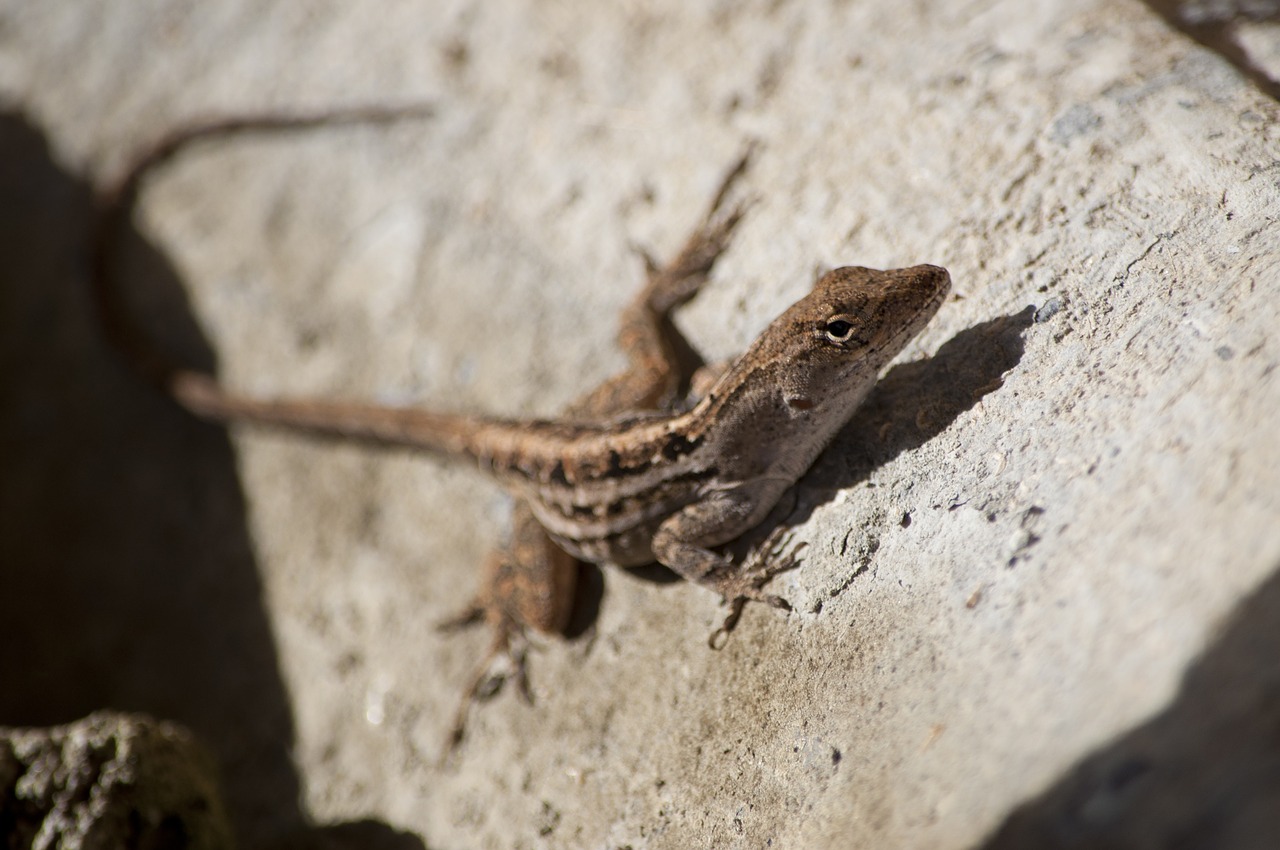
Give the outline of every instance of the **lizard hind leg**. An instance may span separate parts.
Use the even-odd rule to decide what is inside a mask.
[[[465,736],[467,723],[472,705],[485,701],[497,694],[509,677],[516,681],[518,690],[526,700],[531,701],[526,672],[528,639],[524,628],[510,620],[491,626],[492,638],[488,648],[474,668],[471,678],[462,692],[447,739],[446,753],[451,753],[460,745]],[[506,663],[507,671],[496,670],[495,665],[500,661]],[[465,624],[461,619],[444,624],[448,627]],[[464,615],[469,621],[474,622],[483,618]]]
[[[508,679],[514,680],[525,702],[532,702],[527,674],[528,630],[557,634],[565,630],[571,613],[579,563],[550,540],[525,502],[519,502],[513,511],[512,538],[508,546],[491,552],[486,562],[485,576],[480,593],[463,612],[441,624],[442,629],[456,629],[483,622],[488,625],[492,639],[487,649],[477,662],[472,676],[463,693],[449,737],[449,750],[455,749],[464,737],[466,721],[472,704],[487,700],[498,693]]]

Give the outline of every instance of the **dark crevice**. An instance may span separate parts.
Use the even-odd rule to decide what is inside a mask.
[[[421,841],[371,821],[328,828],[313,827],[299,805],[301,786],[293,762],[294,722],[246,523],[244,496],[226,431],[198,422],[155,393],[104,344],[87,289],[94,187],[57,166],[43,132],[20,113],[0,114],[0,458],[0,726],[41,727],[70,722],[105,707],[174,721],[192,730],[217,757],[228,806],[241,846],[420,847]],[[127,270],[131,303],[150,327],[162,328],[163,343],[187,362],[211,369],[215,361],[192,316],[183,283],[166,255],[126,222],[120,233],[119,259]]]
[[[1168,708],[1072,766],[1048,791],[1019,806],[980,850],[1120,850],[1124,848],[1177,848],[1181,850],[1271,850],[1280,836],[1280,571],[1279,567],[1252,594],[1240,602],[1218,637],[1184,674],[1181,690]]]

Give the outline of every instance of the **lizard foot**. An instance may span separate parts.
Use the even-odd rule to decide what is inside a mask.
[[[717,651],[726,644],[730,634],[736,627],[748,602],[759,602],[784,611],[792,610],[791,604],[783,598],[763,592],[762,587],[777,575],[797,568],[800,564],[799,552],[808,545],[804,542],[791,546],[793,535],[779,527],[758,547],[754,549],[734,573],[717,582],[715,587],[723,596],[730,609],[720,627],[709,636],[708,645]]]
[[[719,256],[726,250],[732,234],[755,199],[740,200],[730,204],[729,197],[732,188],[745,172],[758,145],[751,142],[730,169],[723,176],[712,202],[696,230],[691,234],[674,259],[666,265],[661,265],[644,249],[634,245],[632,249],[641,256],[648,280],[645,292],[650,311],[659,316],[665,316],[677,307],[687,302],[700,289]]]
[[[486,701],[497,695],[509,680],[514,681],[518,692],[526,703],[532,703],[532,697],[527,672],[528,639],[523,629],[514,623],[505,622],[495,625],[491,644],[475,667],[472,677],[463,691],[447,738],[445,750],[446,755],[455,751],[465,737],[467,722],[472,705]],[[477,606],[440,625],[441,630],[453,630],[488,619],[486,610]]]

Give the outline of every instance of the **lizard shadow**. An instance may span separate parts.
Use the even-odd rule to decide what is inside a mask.
[[[1215,639],[1185,672],[1179,692],[1163,711],[1070,766],[1052,787],[1018,807],[980,847],[984,850],[1159,847],[1198,848],[1271,848],[1280,834],[1280,647],[1280,568],[1279,564],[1254,592],[1238,604]]]
[[[1214,4],[1191,3],[1184,0],[1142,0],[1146,5],[1172,28],[1223,58],[1265,95],[1280,102],[1280,81],[1271,75],[1266,68],[1255,60],[1237,32],[1237,25],[1244,20],[1255,23],[1274,23],[1280,19],[1280,10],[1272,3],[1237,4],[1225,4],[1213,9]]]
[[[963,330],[941,345],[933,356],[892,366],[882,377],[828,451],[841,462],[822,465],[808,483],[812,487],[842,489],[865,478],[874,469],[927,442],[951,425],[961,414],[973,408],[986,395],[1001,388],[1004,374],[1019,364],[1024,352],[1023,334],[1034,322],[1035,307],[1028,306],[1019,312],[990,319]]]
[[[1003,375],[1019,363],[1024,353],[1023,334],[1034,322],[1035,307],[1028,306],[1019,312],[987,320],[956,334],[930,357],[893,366],[883,376],[808,475],[798,482],[796,500],[780,524],[789,527],[804,523],[818,507],[832,500],[837,493],[866,480],[872,471],[935,437],[983,398],[1003,386]]]
[[[187,416],[129,372],[103,341],[86,286],[94,191],[88,182],[57,165],[43,131],[18,112],[0,112],[0,406],[0,561],[3,565],[0,658],[0,725],[44,726],[68,722],[105,707],[178,721],[192,730],[216,755],[229,812],[241,846],[422,848],[420,839],[372,820],[315,828],[300,807],[301,784],[291,756],[296,731],[246,523],[245,501],[227,433]],[[135,304],[166,347],[185,362],[211,368],[215,359],[193,319],[178,275],[166,257],[130,226],[121,245]]]
[[[838,492],[865,480],[873,470],[932,439],[989,393],[1002,387],[1002,375],[1018,364],[1024,352],[1023,334],[1034,322],[1035,307],[1028,307],[1018,312],[982,322],[956,334],[930,357],[893,366],[886,372],[830,446],[767,521],[725,548],[739,560],[780,526],[788,528],[803,524],[819,506],[832,500]],[[677,574],[659,564],[628,570],[631,574],[648,581],[662,584],[683,582]]]

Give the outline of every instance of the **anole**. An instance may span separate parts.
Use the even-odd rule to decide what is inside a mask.
[[[461,621],[488,619],[495,631],[491,655],[512,654],[521,675],[523,654],[511,646],[526,628],[554,632],[564,627],[570,609],[577,560],[631,567],[658,561],[684,578],[722,596],[732,609],[718,636],[732,628],[745,603],[753,601],[788,610],[788,602],[763,590],[765,582],[795,562],[766,552],[737,563],[718,549],[759,525],[852,415],[885,367],[936,313],[950,286],[947,270],[929,264],[887,271],[846,266],[823,274],[809,293],[783,312],[697,399],[681,407],[680,391],[691,376],[676,355],[680,340],[669,320],[671,311],[694,295],[726,245],[744,207],[724,208],[730,186],[746,166],[746,156],[730,171],[702,222],[673,261],[661,267],[649,261],[647,285],[624,313],[620,341],[630,361],[627,371],[586,396],[559,420],[511,419],[326,400],[258,399],[233,394],[211,376],[167,364],[123,315],[114,281],[114,233],[130,219],[145,172],[194,139],[258,129],[280,130],[332,123],[328,117],[214,124],[179,134],[139,159],[116,187],[101,194],[94,255],[95,289],[109,335],[141,370],[187,410],[205,419],[274,427],[466,458],[498,479],[517,499],[512,544],[490,557],[485,589]],[[473,696],[485,676],[483,669],[467,693]],[[461,716],[453,737],[461,737]]]

